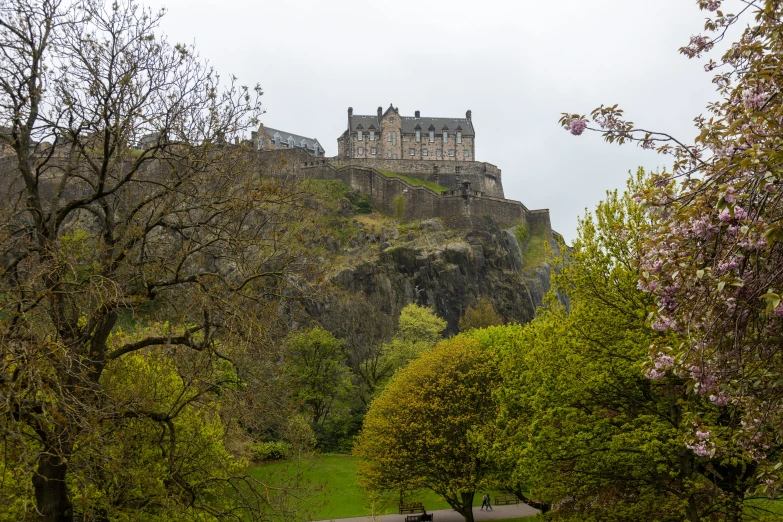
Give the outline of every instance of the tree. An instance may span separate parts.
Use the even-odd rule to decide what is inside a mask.
[[[289,340],[285,361],[285,371],[292,382],[296,399],[308,408],[311,422],[315,425],[323,424],[336,402],[348,396],[352,390],[350,370],[346,364],[347,354],[343,347],[343,343],[337,339],[329,332],[318,326],[307,331],[294,334]]]
[[[408,363],[434,347],[437,342],[442,339],[442,334],[447,325],[446,321],[438,316],[433,309],[412,303],[403,308],[398,319],[397,328],[391,340],[381,345],[358,365],[358,377],[362,388],[361,397],[364,404],[368,406],[373,399],[383,388],[388,380],[395,371],[405,367]]]
[[[553,518],[568,520],[631,520],[644,517],[660,520],[742,520],[752,506],[752,490],[758,485],[757,462],[744,456],[740,445],[727,446],[725,454],[714,454],[708,447],[698,448],[712,436],[705,424],[696,424],[690,411],[697,410],[728,438],[740,427],[737,419],[726,415],[722,409],[688,392],[685,379],[672,374],[652,381],[642,373],[650,343],[677,344],[678,334],[653,332],[646,324],[647,314],[656,308],[653,296],[638,289],[637,260],[643,255],[646,233],[656,224],[633,197],[647,182],[641,169],[623,196],[610,192],[593,213],[580,220],[579,233],[567,262],[560,258],[553,279],[553,290],[567,296],[571,305],[568,311],[551,295],[548,308],[525,327],[516,325],[473,332],[483,345],[503,353],[502,409],[494,442],[489,452],[505,465],[505,483],[524,499],[535,498],[533,505],[547,509],[554,505]],[[672,358],[663,354],[650,371],[665,371],[674,363]],[[682,444],[686,439],[694,450]]]
[[[459,330],[464,332],[473,329],[485,328],[490,326],[503,325],[505,322],[500,314],[495,310],[491,300],[485,296],[480,296],[475,305],[476,306],[469,306],[459,321]]]
[[[12,163],[3,162],[0,216],[0,280],[2,307],[0,318],[0,426],[6,458],[18,458],[32,489],[40,521],[69,521],[87,516],[95,506],[73,502],[77,491],[108,491],[99,468],[104,459],[102,437],[116,434],[108,443],[117,449],[126,433],[157,444],[138,459],[135,478],[160,477],[170,509],[214,519],[258,518],[266,501],[261,488],[244,474],[213,467],[216,459],[198,460],[199,473],[186,472],[192,455],[179,443],[215,439],[224,425],[213,416],[218,396],[224,413],[237,404],[248,405],[243,390],[254,370],[278,355],[266,336],[297,273],[304,273],[308,265],[295,240],[299,224],[307,220],[296,193],[277,183],[260,181],[247,154],[229,143],[257,124],[259,91],[224,82],[187,47],[171,44],[156,34],[161,16],[139,8],[133,0],[81,2],[62,0],[0,0],[0,124],[9,128],[0,138],[13,152]],[[174,372],[184,384],[173,402],[135,387],[112,387],[116,378],[134,382],[139,361],[157,361],[159,372]],[[120,506],[109,502],[97,518],[109,519]],[[223,484],[226,503],[212,502],[218,482]],[[140,514],[150,505],[136,504]]]
[[[441,343],[396,373],[387,386],[373,403],[366,417],[354,453],[361,458],[359,466],[360,484],[369,491],[427,488],[439,494],[469,522],[473,521],[472,503],[476,490],[489,485],[494,469],[492,461],[480,458],[478,441],[481,430],[494,419],[496,412],[493,392],[498,382],[497,364],[491,351],[480,349],[477,342],[466,337],[458,337]]]
[[[747,18],[747,25],[719,59],[706,62],[705,71],[712,74],[720,100],[707,106],[708,115],[695,118],[698,134],[692,144],[671,135],[636,127],[616,106],[601,106],[593,111],[590,119],[578,114],[565,114],[560,122],[573,134],[580,135],[585,129],[600,131],[608,142],[633,142],[673,157],[673,174],[660,173],[652,186],[638,194],[660,218],[655,228],[650,230],[644,258],[640,260],[642,287],[656,297],[657,309],[651,323],[655,330],[676,332],[685,338],[680,345],[657,344],[651,351],[650,369],[661,356],[673,357],[675,364],[664,372],[648,372],[653,379],[672,372],[686,378],[694,391],[725,410],[727,415],[742,418],[741,430],[733,436],[740,439],[748,457],[761,461],[761,491],[774,495],[783,481],[779,457],[769,451],[783,442],[783,396],[780,392],[783,338],[783,277],[783,202],[780,196],[783,185],[780,157],[783,73],[778,66],[783,55],[783,2],[776,0],[752,0],[736,3],[737,13],[731,14],[720,1],[698,0],[699,7],[709,12],[704,34],[696,35],[679,51],[690,59],[709,53]],[[717,437],[708,442],[717,452],[729,452],[732,442]]]

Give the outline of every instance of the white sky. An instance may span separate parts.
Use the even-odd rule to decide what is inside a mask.
[[[710,74],[703,73],[702,60],[687,60],[677,50],[702,29],[706,13],[699,11],[694,0],[518,0],[510,1],[488,0],[284,0],[270,1],[146,0],[146,5],[169,9],[162,27],[172,41],[195,43],[200,52],[224,76],[235,74],[244,85],[260,84],[264,90],[265,124],[318,139],[330,155],[336,154],[336,139],[345,129],[349,105],[359,114],[374,114],[377,107],[393,103],[406,116],[419,109],[423,116],[461,117],[471,108],[476,135],[476,158],[501,167],[506,198],[521,200],[529,209],[550,208],[553,227],[571,242],[576,234],[577,218],[603,198],[606,190],[623,187],[629,171],[641,166],[653,169],[669,164],[668,158],[634,147],[605,144],[597,133],[574,137],[557,126],[561,111],[586,113],[602,103],[620,105],[632,121],[647,128],[666,131],[689,141],[695,133],[691,122],[715,96]]]

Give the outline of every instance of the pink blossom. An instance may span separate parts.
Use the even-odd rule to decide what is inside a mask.
[[[721,407],[725,406],[729,402],[727,397],[721,394],[717,395],[710,395],[709,399],[713,403],[718,406]]]
[[[748,215],[746,210],[740,206],[735,206],[734,209],[734,218],[738,220],[742,220],[747,218]]]
[[[734,193],[734,187],[728,187],[724,196],[725,201],[729,203],[735,203],[736,201],[736,196]]]
[[[697,430],[696,435],[699,440],[705,440],[710,438],[711,437],[711,433],[709,430],[705,431]]]
[[[572,135],[577,135],[575,136],[581,135],[587,126],[585,120],[580,118],[572,119],[568,127]]]
[[[672,368],[674,366],[675,360],[672,356],[659,353],[655,360],[655,368],[659,370],[664,370]]]
[[[720,221],[724,222],[728,222],[732,219],[731,214],[728,208],[724,208],[719,212],[719,216]]]
[[[721,4],[721,0],[711,0],[713,1],[708,1],[706,5],[707,10],[713,12],[719,9]]]
[[[783,316],[783,302],[782,302],[774,309],[773,313],[778,316]]]
[[[654,369],[649,369],[646,373],[646,375],[649,379],[654,380],[658,380],[662,378],[666,375],[666,371],[661,371]]]

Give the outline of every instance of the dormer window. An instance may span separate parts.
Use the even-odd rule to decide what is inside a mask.
[[[448,139],[448,131],[443,130],[443,140],[445,143]]]
[[[457,131],[456,136],[456,142],[458,143],[462,143],[462,133],[459,131]]]
[[[371,141],[375,141],[375,132],[374,130],[370,130],[369,133],[369,140]]]
[[[416,142],[420,142],[421,140],[421,132],[418,128],[415,132],[415,140]]]
[[[434,143],[435,139],[435,135],[434,130],[430,130],[429,133],[429,141],[430,143]]]
[[[289,148],[293,148],[294,146],[294,138],[291,136],[290,135],[287,141],[288,141],[288,146]]]
[[[363,132],[362,130],[358,130],[357,133],[357,137],[358,141],[362,141],[363,139]]]
[[[313,148],[314,152],[314,156],[317,157],[318,157],[319,153],[319,144],[317,143],[315,143]]]

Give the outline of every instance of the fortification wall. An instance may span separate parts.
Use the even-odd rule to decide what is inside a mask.
[[[344,166],[337,158],[315,158],[300,149],[267,151],[258,153],[258,166],[262,174],[297,179],[311,179],[338,180],[356,190],[368,195],[374,207],[386,213],[394,213],[394,199],[400,195],[406,199],[405,219],[418,220],[439,217],[452,226],[463,226],[488,217],[504,228],[525,222],[538,233],[543,233],[550,237],[552,233],[548,209],[530,211],[522,203],[495,195],[499,191],[502,195],[502,187],[487,192],[481,189],[468,177],[454,171],[446,174],[454,185],[449,192],[438,194],[425,187],[414,186],[399,178],[388,177],[375,170],[379,168],[426,179],[437,180],[418,175],[416,161],[386,160],[351,160]],[[484,173],[497,174],[498,184],[500,180],[500,171],[494,165],[472,162],[452,162],[452,168],[461,164],[483,179],[495,177]],[[444,184],[444,179],[438,171],[437,183]],[[368,166],[352,164],[355,162],[367,163]],[[432,162],[419,162],[431,167]],[[470,186],[465,186],[464,182],[471,182]]]
[[[497,166],[485,162],[465,161],[443,161],[381,158],[344,158],[337,157],[325,159],[330,163],[336,166],[356,166],[386,170],[434,182],[452,190],[458,189],[463,182],[470,182],[473,189],[494,197],[504,198],[501,173]]]

